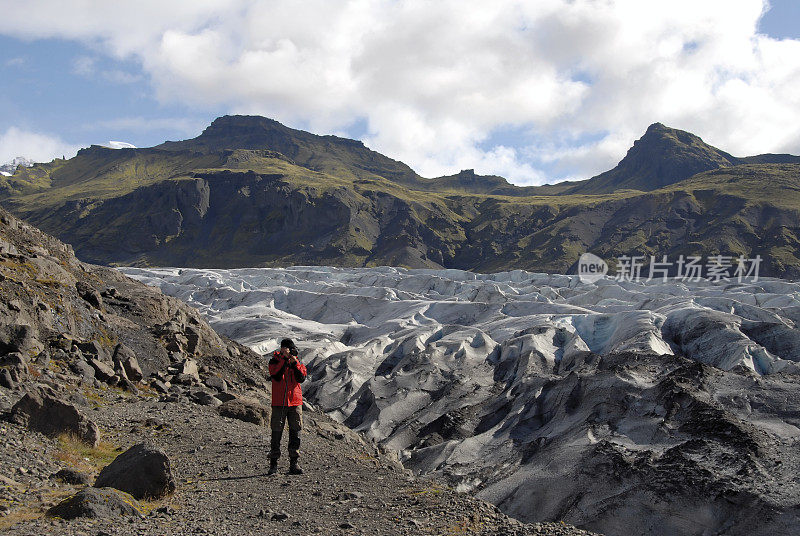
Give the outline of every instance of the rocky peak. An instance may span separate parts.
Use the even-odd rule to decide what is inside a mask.
[[[645,163],[652,165],[660,161],[666,164],[679,164],[684,162],[697,168],[692,174],[705,170],[699,168],[711,168],[733,165],[736,159],[729,154],[705,143],[700,137],[689,132],[668,127],[660,123],[650,125],[643,136],[638,140],[634,144],[620,164],[641,166]],[[666,173],[672,170],[664,169]],[[673,169],[677,172],[683,170]]]
[[[266,134],[273,132],[284,132],[291,129],[272,119],[260,116],[231,115],[227,115],[216,118],[209,126],[205,128],[201,136],[206,138],[224,136],[232,133],[238,135],[249,133],[253,134],[257,133]]]
[[[365,150],[362,142],[330,135],[322,136],[288,127],[275,120],[261,116],[227,115],[215,119],[197,138],[180,142],[169,142],[159,147],[166,148],[186,148],[216,151],[238,149],[275,151],[292,158],[311,147],[319,149],[330,145]]]
[[[633,189],[649,191],[683,180],[701,172],[734,165],[738,163],[736,158],[729,154],[705,143],[700,137],[685,131],[668,127],[660,123],[652,123],[640,139],[636,141],[616,167],[581,184],[568,193],[609,193],[619,189]]]

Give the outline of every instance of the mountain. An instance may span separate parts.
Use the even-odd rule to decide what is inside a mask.
[[[618,256],[713,255],[762,257],[761,275],[800,277],[800,159],[787,154],[739,158],[704,144],[698,137],[657,124],[651,126],[615,169],[587,181],[523,188],[511,185],[501,177],[481,176],[468,169],[454,175],[430,179],[420,177],[406,165],[366,148],[361,142],[299,131],[262,117],[228,116],[217,119],[198,138],[148,148],[115,150],[96,146],[81,150],[75,158],[18,169],[13,177],[0,177],[0,204],[73,245],[81,259],[102,264],[226,267],[302,265],[444,267],[487,272],[516,268],[563,273],[574,268],[580,254],[589,250],[612,262]]]
[[[745,164],[761,164],[800,163],[800,157],[789,155],[778,155],[768,154],[743,158],[738,158],[707,144],[699,137],[688,132],[667,127],[659,122],[649,126],[643,137],[636,141],[633,146],[615,168],[581,183],[570,189],[566,190],[566,194],[595,194],[610,193],[623,189],[649,191],[673,184],[705,171]]]
[[[411,168],[365,147],[362,142],[330,135],[321,136],[287,127],[276,121],[258,116],[226,116],[216,119],[198,138],[177,142],[167,142],[154,148],[172,151],[194,151],[210,154],[217,154],[235,150],[258,151],[273,151],[288,158],[294,163],[309,170],[357,179],[369,179],[377,175],[407,185],[415,184],[420,178]]]

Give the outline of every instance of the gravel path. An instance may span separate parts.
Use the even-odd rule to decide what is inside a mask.
[[[148,515],[142,519],[118,519],[65,521],[43,517],[18,523],[6,531],[11,535],[55,534],[62,535],[131,535],[202,534],[225,535],[260,534],[304,535],[313,534],[350,535],[441,534],[524,534],[567,535],[590,534],[569,526],[549,523],[524,525],[502,514],[496,507],[455,491],[437,482],[413,478],[394,461],[363,441],[359,436],[320,413],[306,411],[301,460],[305,475],[288,476],[288,458],[282,457],[278,475],[266,475],[269,428],[222,417],[212,408],[185,403],[164,403],[154,398],[123,396],[110,389],[91,415],[103,430],[103,438],[122,450],[145,439],[153,441],[169,454],[178,483],[177,493],[161,501],[147,504]],[[9,424],[4,427],[10,435],[24,434],[29,465],[39,467],[40,477],[56,468],[52,461],[53,442]],[[20,502],[30,505],[39,503],[38,512],[75,489],[26,474],[28,487],[36,490]]]

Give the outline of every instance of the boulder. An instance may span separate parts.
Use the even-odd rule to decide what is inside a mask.
[[[121,378],[119,381],[118,386],[134,395],[139,395],[139,390],[135,384],[126,378]]]
[[[197,382],[196,377],[191,375],[185,374],[177,374],[172,380],[173,383],[184,385],[190,385]]]
[[[73,348],[74,344],[77,348],[77,343],[71,334],[63,332],[58,335],[58,337],[50,344],[57,348],[60,348],[69,353]]]
[[[184,332],[186,340],[186,350],[189,354],[193,354],[197,352],[199,344],[200,339],[200,335],[198,331],[194,327],[188,326]]]
[[[152,379],[150,382],[150,387],[154,389],[158,393],[164,394],[168,392],[168,386],[162,381],[158,379]]]
[[[227,392],[228,388],[227,382],[223,379],[217,376],[211,376],[206,378],[204,382],[206,386],[219,392]]]
[[[97,341],[93,341],[82,343],[78,343],[77,345],[83,354],[87,354],[94,357],[103,362],[107,363],[111,362],[111,354]]]
[[[0,353],[11,353],[18,352],[30,356],[36,355],[41,352],[44,348],[43,344],[37,340],[38,334],[32,326],[24,324],[8,324],[0,326]]]
[[[236,400],[237,396],[231,393],[227,392],[222,392],[220,393],[215,393],[214,396],[216,398],[222,402],[227,402],[231,400]]]
[[[50,257],[48,253],[36,252],[36,255],[32,255],[27,262],[32,265],[35,271],[38,272],[37,277],[38,281],[46,281],[53,284],[57,284],[66,288],[75,283],[75,277],[62,267],[54,258]],[[35,252],[34,248],[30,249]]]
[[[113,359],[121,364],[128,379],[134,382],[142,381],[143,374],[134,351],[120,343],[115,349]]]
[[[101,471],[96,480],[95,487],[111,487],[129,493],[136,499],[158,499],[174,492],[176,487],[169,460],[164,451],[152,445],[140,442],[118,456],[115,460]]]
[[[170,365],[167,372],[176,376],[187,376],[192,379],[188,383],[193,383],[191,382],[200,383],[199,371],[198,366],[196,361],[192,359],[184,359],[183,361]],[[188,382],[178,382],[181,383],[186,383]]]
[[[155,326],[155,330],[157,334],[163,335],[167,335],[179,333],[184,328],[178,323],[172,320],[163,324]]]
[[[97,358],[91,357],[88,361],[89,363],[95,371],[95,377],[100,381],[112,384],[116,384],[119,378],[112,367],[101,361]]]
[[[0,386],[9,389],[15,389],[17,386],[17,382],[13,378],[9,370],[7,369],[0,369]]]
[[[28,363],[23,354],[16,352],[0,357],[0,386],[12,389],[16,387],[20,382],[27,378],[28,374]]]
[[[87,474],[73,469],[66,468],[58,471],[49,478],[61,481],[67,484],[76,485],[84,485],[88,486],[90,483],[90,479]]]
[[[213,406],[218,406],[223,403],[210,393],[206,391],[201,390],[197,390],[190,393],[189,398],[194,402],[200,405]]]
[[[96,446],[99,441],[99,431],[97,425],[81,413],[75,406],[57,398],[52,390],[44,388],[28,393],[12,407],[9,419],[13,422],[52,437],[65,433],[72,434],[91,446]]]
[[[79,376],[82,382],[87,383],[91,383],[95,378],[95,370],[92,366],[87,363],[82,359],[78,359],[70,363],[69,367],[72,371],[74,373]]]
[[[188,340],[182,333],[172,334],[169,341],[166,346],[167,351],[179,352],[183,352],[188,344]]]
[[[223,403],[218,409],[219,414],[224,417],[232,418],[259,425],[263,425],[269,420],[270,412],[269,408],[262,405],[257,401],[243,398],[236,398]]]
[[[115,374],[118,378],[118,383],[124,383],[129,381],[123,365],[120,360],[114,358],[113,365],[113,369]]]
[[[100,519],[116,518],[123,516],[143,517],[143,511],[137,500],[127,493],[111,488],[102,489],[87,487],[48,510],[47,516],[69,520],[81,517]]]
[[[79,296],[96,309],[102,309],[102,298],[100,292],[84,281],[78,281],[76,284],[76,289]]]

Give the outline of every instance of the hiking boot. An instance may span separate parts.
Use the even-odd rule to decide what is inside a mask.
[[[302,475],[303,471],[300,467],[298,463],[297,459],[291,459],[290,464],[289,474],[294,475]]]
[[[273,459],[271,460],[270,461],[270,465],[269,469],[267,473],[268,475],[272,475],[276,473],[278,469],[278,463],[277,459]]]

